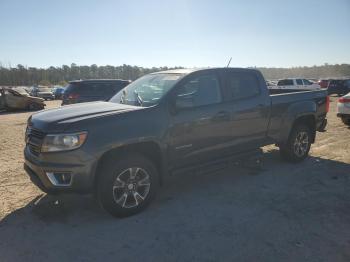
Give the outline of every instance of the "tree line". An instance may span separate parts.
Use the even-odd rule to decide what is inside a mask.
[[[258,68],[262,73],[266,79],[275,80],[283,78],[291,78],[295,77],[296,78],[317,79],[340,78],[346,77],[350,78],[350,64],[337,64],[333,65],[325,64],[321,66],[303,67],[281,68]]]
[[[157,67],[147,68],[129,65],[113,66],[109,65],[103,66],[98,66],[94,64],[90,66],[79,66],[73,63],[70,66],[66,65],[59,67],[40,68],[32,67],[27,67],[20,64],[15,67],[5,67],[0,64],[0,86],[17,86],[21,85],[25,86],[40,85],[66,85],[70,80],[85,79],[119,79],[134,80],[143,75],[153,72],[161,71],[170,69],[181,68],[181,67],[170,68],[166,67]],[[291,77],[300,77],[312,79],[346,77],[350,77],[350,64],[341,64],[331,65],[325,64],[321,66],[284,68],[255,68],[261,71],[266,79],[277,79]]]
[[[4,67],[0,65],[0,85],[19,86],[48,85],[66,85],[69,81],[81,79],[117,79],[134,80],[146,74],[154,72],[178,68],[158,67],[146,68],[135,66],[126,65],[116,66],[112,66],[108,65],[104,66],[98,66],[94,64],[90,66],[79,66],[73,63],[70,66],[66,65],[59,67],[40,68],[32,67],[26,67],[20,64],[15,67]]]

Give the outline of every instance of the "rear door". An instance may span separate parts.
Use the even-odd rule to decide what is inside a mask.
[[[244,151],[259,147],[260,144],[263,144],[266,139],[267,130],[268,128],[271,103],[267,88],[262,78],[257,75],[254,71],[227,71],[226,76],[226,88],[227,86],[226,104],[230,105],[230,124],[229,128],[230,132],[230,144],[235,152]]]

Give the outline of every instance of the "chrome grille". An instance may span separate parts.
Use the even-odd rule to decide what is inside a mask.
[[[45,136],[45,133],[39,130],[29,127],[28,127],[26,131],[26,142],[30,152],[35,155],[38,156],[40,153],[42,143]]]

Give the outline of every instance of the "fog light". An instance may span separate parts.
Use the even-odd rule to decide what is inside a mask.
[[[46,174],[51,183],[55,186],[70,186],[72,181],[72,177],[70,173],[51,172],[50,172],[46,172]]]

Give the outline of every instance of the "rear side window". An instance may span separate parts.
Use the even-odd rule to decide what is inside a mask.
[[[107,83],[99,82],[82,82],[80,83],[72,83],[68,86],[67,91],[67,92],[71,92],[78,93],[82,95],[113,95],[119,91],[124,87],[127,85],[121,82],[105,82]]]
[[[278,81],[278,84],[276,85],[280,86],[284,86],[293,85],[293,80],[291,79],[286,79]]]
[[[108,94],[113,93],[113,84],[111,83],[84,83],[82,87],[82,92],[88,94]]]
[[[248,98],[256,96],[260,94],[260,88],[259,83],[257,78],[254,74],[250,73],[228,73],[227,80],[228,78],[228,84],[229,92],[231,99],[241,99]]]
[[[303,81],[300,79],[296,79],[296,84],[299,85],[303,85]]]

